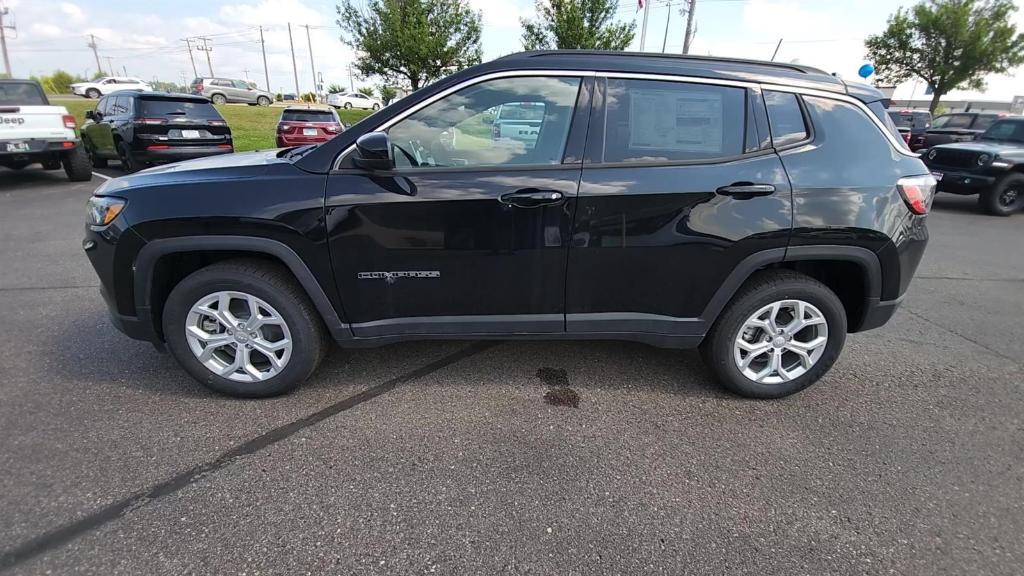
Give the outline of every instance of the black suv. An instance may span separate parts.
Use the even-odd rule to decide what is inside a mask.
[[[964,195],[979,194],[979,207],[990,214],[1006,216],[1024,208],[1024,117],[1013,117],[997,121],[972,141],[941,145],[922,151],[922,156],[938,182],[938,191]]]
[[[118,91],[99,99],[95,110],[86,111],[86,121],[82,128],[82,138],[94,166],[104,168],[111,159],[119,160],[123,169],[130,173],[154,164],[229,153],[233,152],[232,136],[228,125],[208,99],[194,96],[158,92]]]
[[[910,142],[910,148],[915,151],[946,143],[970,141],[977,135],[983,132],[994,122],[1004,115],[994,113],[985,113],[966,112],[941,115],[933,120],[930,127],[922,134],[913,136]]]
[[[212,389],[241,397],[285,393],[310,376],[327,350],[328,335],[343,347],[371,346],[412,339],[622,339],[675,348],[700,347],[717,379],[741,395],[780,398],[821,379],[839,356],[847,334],[885,324],[900,302],[926,246],[926,216],[936,183],[922,162],[908,150],[886,114],[881,93],[804,66],[707,58],[589,51],[552,51],[516,54],[458,72],[356,124],[326,143],[184,163],[106,182],[93,195],[84,243],[116,325],[130,336],[166,345],[185,370]],[[501,105],[528,103],[540,119],[537,127],[494,139],[489,120]]]

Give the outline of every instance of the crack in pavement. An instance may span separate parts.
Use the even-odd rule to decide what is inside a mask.
[[[1024,366],[1020,359],[1004,353],[990,347],[972,338],[958,332],[924,316],[923,314],[904,305],[903,309],[908,313],[938,328],[963,339],[999,357],[1009,361],[1013,364],[1019,367]]]
[[[480,341],[411,371],[375,385],[295,421],[282,425],[238,445],[211,461],[199,464],[166,480],[92,512],[78,519],[44,533],[0,554],[0,571],[6,570],[70,542],[82,535],[99,528],[157,500],[174,494],[203,478],[228,466],[240,458],[253,454],[284,440],[303,430],[345,411],[393,390],[401,385],[423,377],[457,362],[485,351],[501,343],[498,341]]]
[[[934,280],[969,281],[1002,282],[1008,282],[1013,283],[1024,282],[1024,278],[991,278],[969,277],[941,276],[929,276],[915,275],[913,279]]]
[[[37,286],[19,287],[0,287],[0,292],[25,291],[62,290],[85,289],[99,288],[100,284],[91,284],[87,285],[75,285],[53,286],[45,286],[41,287]]]

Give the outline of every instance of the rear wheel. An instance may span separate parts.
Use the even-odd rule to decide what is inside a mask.
[[[264,397],[282,394],[293,390],[313,373],[327,351],[327,335],[317,312],[302,289],[283,267],[258,261],[237,260],[214,264],[189,275],[173,289],[165,304],[163,316],[163,331],[170,351],[187,372],[211,390],[237,397]]]
[[[225,96],[221,94],[214,94],[211,98],[212,102],[217,105],[221,105],[226,104],[227,100]]]
[[[1018,174],[1009,174],[1002,178],[990,189],[979,194],[979,205],[982,210],[990,214],[1000,216],[1008,216],[1024,208],[1024,175]]]
[[[91,180],[92,174],[92,167],[88,155],[81,144],[65,154],[61,160],[66,174],[69,180],[73,182],[87,181]]]
[[[128,173],[133,173],[143,168],[129,147],[125,142],[121,141],[117,145],[118,156],[123,170]]]
[[[786,270],[763,271],[751,278],[734,297],[700,347],[705,360],[720,382],[734,393],[753,398],[780,398],[800,391],[819,380],[833,365],[844,345],[847,325],[845,311],[839,299],[828,287],[805,275]]]

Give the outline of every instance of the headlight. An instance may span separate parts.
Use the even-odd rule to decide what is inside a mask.
[[[92,196],[87,203],[87,214],[89,223],[96,226],[104,226],[110,224],[121,212],[126,204],[126,200],[120,198],[104,196]]]
[[[992,159],[990,155],[984,153],[977,156],[977,163],[980,167],[986,164]]]
[[[937,150],[933,149],[929,151],[927,156],[929,160],[934,160],[937,154]]]

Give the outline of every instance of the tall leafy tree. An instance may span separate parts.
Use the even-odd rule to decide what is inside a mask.
[[[1024,35],[1018,33],[1010,18],[1017,9],[1012,0],[926,0],[907,10],[901,8],[889,18],[886,30],[882,34],[869,36],[865,42],[868,58],[873,61],[881,82],[895,84],[916,76],[934,87],[930,110],[934,112],[942,96],[955,89],[985,89],[985,75],[1005,72],[1024,63]]]
[[[472,10],[464,0],[370,0],[357,6],[353,0],[346,0],[336,8],[339,18],[336,22],[346,34],[342,36],[342,41],[356,50],[358,55],[355,65],[362,76],[380,76],[387,83],[417,89],[426,84],[459,69],[479,63],[482,57],[481,38],[481,15]]]
[[[536,0],[537,19],[520,19],[523,27],[522,44],[526,50],[558,49],[586,49],[623,50],[629,46],[635,37],[636,22],[622,23],[613,22],[619,4],[618,0]]]

